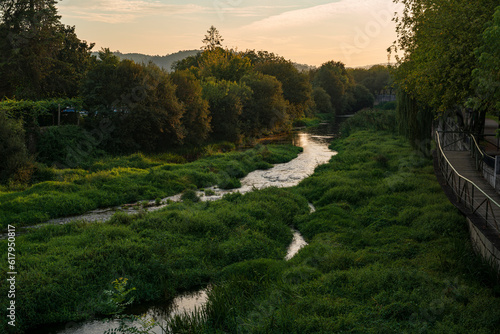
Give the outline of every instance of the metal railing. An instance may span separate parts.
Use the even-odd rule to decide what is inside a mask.
[[[460,130],[453,129],[452,131],[438,131],[440,135],[442,149],[448,151],[469,151],[475,163],[475,168],[482,173],[484,177],[497,192],[500,193],[500,175],[495,174],[495,162],[496,158],[485,153],[480,147],[476,138],[471,134],[467,134]]]
[[[473,213],[478,215],[484,219],[488,225],[498,232],[500,231],[498,218],[495,214],[495,209],[500,210],[500,205],[472,181],[459,173],[450,162],[444,153],[441,141],[442,135],[446,133],[443,131],[435,131],[435,137],[437,148],[437,155],[439,167],[447,183],[453,191],[457,198],[457,201],[462,204]],[[476,140],[473,136],[465,135],[470,141],[469,149],[473,158],[476,162],[476,168],[479,170],[483,168],[485,154],[479,147]]]
[[[487,154],[480,148],[478,143],[476,139],[473,135],[467,135],[471,138],[473,145],[471,145],[470,152],[472,157],[475,161],[476,169],[481,172],[485,178],[492,186],[496,191],[496,182],[495,167],[496,169],[495,162],[496,158],[492,156]]]

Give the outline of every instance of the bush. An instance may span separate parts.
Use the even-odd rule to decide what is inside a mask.
[[[341,129],[341,133],[343,137],[347,137],[353,132],[359,130],[365,130],[367,129],[379,131],[388,131],[392,133],[396,133],[396,114],[395,110],[384,110],[384,111],[369,109],[358,111],[352,118],[343,123]]]
[[[40,135],[38,146],[38,155],[37,159],[41,162],[50,165],[56,164],[59,167],[68,167],[73,168],[77,166],[85,165],[89,160],[98,154],[97,146],[98,142],[91,134],[80,127],[73,125],[57,126],[46,128]]]
[[[22,121],[13,119],[8,117],[5,112],[0,112],[0,182],[5,183],[7,180],[12,179],[18,182],[25,183],[30,180],[33,170],[33,165],[25,144],[25,132],[22,123]]]
[[[181,196],[181,200],[184,201],[190,201],[194,203],[199,202],[200,200],[195,191],[190,189],[188,190],[186,190]]]
[[[223,176],[221,182],[219,182],[218,186],[222,189],[232,189],[239,188],[241,187],[241,183],[239,179],[233,177],[227,176]]]

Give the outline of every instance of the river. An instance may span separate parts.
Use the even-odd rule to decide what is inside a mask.
[[[295,145],[303,148],[303,152],[296,158],[286,163],[278,164],[268,170],[257,170],[250,173],[245,177],[241,179],[241,188],[229,190],[222,190],[214,187],[212,196],[205,196],[205,192],[197,192],[200,199],[205,201],[221,199],[224,194],[235,192],[245,193],[257,189],[262,189],[268,187],[291,187],[297,185],[300,181],[313,174],[314,170],[318,165],[326,163],[337,153],[328,148],[329,144],[337,131],[330,124],[323,124],[318,127],[295,131],[289,140]],[[207,300],[207,289],[198,292],[182,295],[169,302],[163,302],[135,307],[130,312],[134,314],[145,314],[149,317],[160,321],[180,313],[194,311],[195,307],[200,308]],[[118,327],[118,322],[104,322],[100,320],[90,320],[80,323],[69,323],[65,325],[55,326],[37,331],[42,334],[103,334],[106,330]],[[118,209],[132,214],[137,210],[133,205],[124,209],[120,207],[92,211],[84,215],[51,220],[49,224],[63,224],[74,220],[101,221],[108,220]],[[298,231],[292,230],[294,237],[289,247],[285,260],[289,260],[303,247],[307,244]],[[159,210],[168,204],[157,206],[150,206],[147,211]],[[162,200],[180,201],[180,194]],[[157,327],[152,330],[156,333],[162,333],[161,328]],[[311,213],[316,209],[310,203]]]

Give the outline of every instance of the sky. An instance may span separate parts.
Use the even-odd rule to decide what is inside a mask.
[[[362,66],[389,62],[387,50],[396,38],[395,24],[392,20],[394,13],[399,11],[399,7],[389,0],[252,0],[60,0],[58,8],[64,24],[75,26],[79,38],[95,44],[94,52],[104,48],[125,53],[142,53],[152,55],[166,55],[182,50],[200,49],[203,45],[202,40],[212,25],[217,28],[223,39],[223,46],[242,51],[249,49],[269,51],[298,63],[318,66],[330,60],[340,61],[350,67]]]

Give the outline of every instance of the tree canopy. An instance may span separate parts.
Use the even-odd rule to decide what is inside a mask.
[[[368,69],[360,68],[348,69],[348,73],[352,76],[357,84],[360,84],[367,88],[374,95],[380,94],[381,91],[391,88],[392,84],[392,78],[390,70],[387,66],[375,65]]]
[[[347,90],[354,85],[354,80],[345,67],[345,65],[340,62],[330,61],[325,63],[315,72],[313,82],[314,86],[323,88],[330,97],[332,105],[336,113],[344,113],[344,100]]]
[[[485,88],[495,84],[493,77],[483,80],[484,76],[492,72],[487,69],[492,59],[487,56],[492,51],[490,47],[495,48],[495,40],[488,38],[488,27],[494,27],[493,14],[499,2],[494,0],[394,0],[404,5],[403,15],[396,19],[398,40],[389,50],[397,55],[398,66],[395,76],[398,87],[416,103],[423,107],[429,107],[439,114],[469,105],[471,100],[476,101],[473,105],[474,118],[480,121],[472,125],[471,131],[480,133],[486,111],[496,104],[494,94],[486,94]],[[422,108],[409,108],[406,112],[417,111]],[[478,85],[478,81],[482,81],[483,85]]]
[[[51,97],[73,97],[78,95],[78,84],[84,73],[90,59],[90,52],[94,45],[78,39],[73,27],[63,25],[57,12],[56,0],[25,0],[19,1],[5,0],[0,3],[1,14],[0,23],[0,75],[2,79],[0,86],[0,96],[36,99]]]
[[[0,2],[0,72],[2,79],[0,83],[1,110],[6,109],[10,117],[22,119],[24,128],[36,129],[41,119],[48,125],[54,123],[54,116],[62,104],[89,111],[81,125],[99,138],[93,142],[94,149],[110,152],[159,151],[166,147],[185,145],[197,146],[211,140],[226,140],[239,143],[246,139],[289,130],[295,120],[321,112],[330,114],[356,111],[373,104],[373,97],[365,86],[369,86],[367,79],[358,84],[342,62],[329,61],[316,70],[299,71],[295,63],[271,52],[250,50],[242,52],[222,47],[223,40],[218,30],[212,25],[203,40],[204,50],[175,63],[172,74],[151,63],[145,64],[119,58],[106,47],[94,55],[90,54],[93,45],[79,39],[75,32],[75,27],[62,25],[54,0],[6,0]],[[85,130],[52,131],[52,135],[78,133]],[[9,126],[16,129],[18,123],[11,122]],[[79,120],[79,113],[74,113],[74,120]]]

